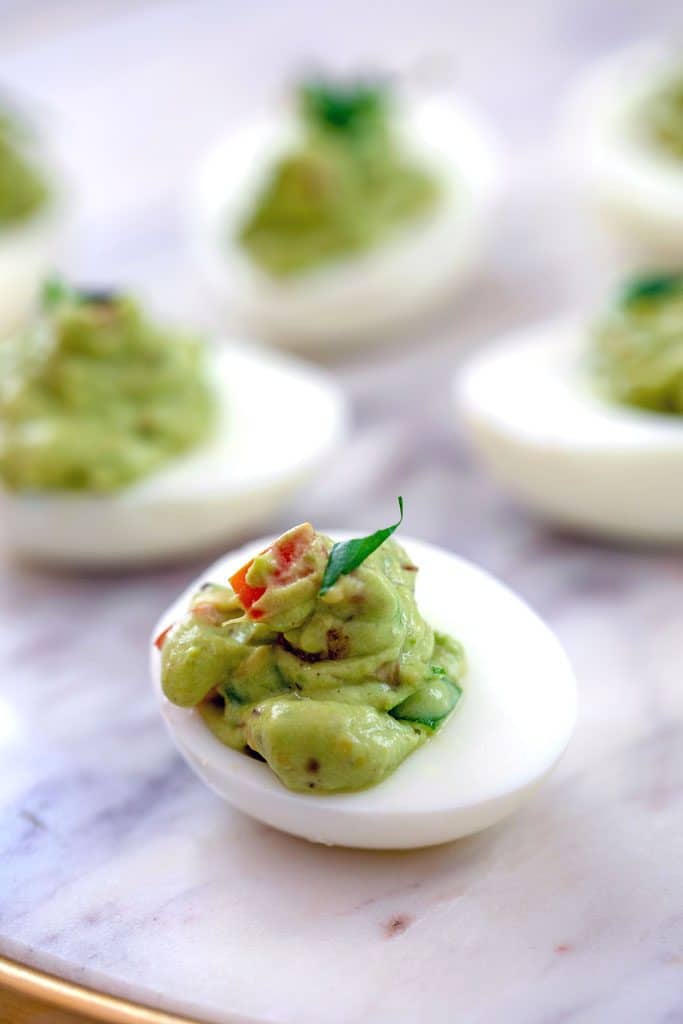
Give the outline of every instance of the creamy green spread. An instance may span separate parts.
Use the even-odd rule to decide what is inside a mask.
[[[421,616],[415,598],[416,567],[399,544],[390,538],[321,594],[321,586],[333,543],[305,523],[284,534],[231,578],[232,585],[221,582],[205,584],[192,599],[187,613],[156,641],[161,650],[162,688],[170,701],[184,707],[196,707],[213,733],[230,748],[264,759],[286,787],[297,791],[327,793],[359,790],[380,782],[440,728],[457,704],[465,671],[464,649],[455,639],[433,630]]]
[[[41,173],[30,161],[24,152],[20,136],[21,131],[10,117],[0,112],[0,228],[12,227],[35,214],[46,203],[48,196],[48,189]]]
[[[0,478],[6,487],[20,492],[63,491],[111,492],[135,482],[206,438],[214,422],[214,400],[205,376],[202,345],[196,340],[154,325],[131,298],[104,293],[75,293],[57,287],[37,325],[0,346]]]
[[[639,279],[628,284],[619,300],[597,323],[593,332],[592,359],[595,374],[600,390],[613,401],[663,413],[683,414],[683,274],[663,274]]]
[[[328,262],[354,256],[380,243],[394,230],[432,211],[440,191],[434,176],[403,151],[393,129],[389,98],[385,89],[372,84],[330,85],[319,82],[302,86],[299,91],[299,143],[281,157],[268,174],[265,183],[239,231],[239,240],[253,262],[273,277],[285,277],[320,267]]]
[[[646,96],[641,105],[639,121],[641,129],[648,140],[666,154],[679,160],[683,158],[683,71],[667,77],[656,89]]]

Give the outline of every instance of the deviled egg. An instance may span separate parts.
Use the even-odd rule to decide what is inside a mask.
[[[131,298],[110,292],[76,291],[56,282],[47,288],[43,316],[29,329],[0,346],[0,531],[7,547],[23,556],[62,564],[99,567],[138,564],[200,551],[266,522],[278,506],[331,454],[345,427],[345,403],[336,388],[321,373],[238,344],[208,348],[197,339],[154,324]]]
[[[232,553],[215,563],[160,619],[151,644],[151,672],[163,716],[177,746],[202,780],[242,812],[280,829],[317,842],[371,848],[409,848],[443,842],[489,826],[515,810],[553,768],[569,740],[576,714],[576,687],[568,661],[553,634],[518,598],[482,571],[441,550],[413,540],[400,545],[390,537],[398,524],[359,539],[335,533],[336,541],[305,523],[274,540],[267,538]]]
[[[20,121],[15,113],[0,109],[0,337],[4,337],[20,324],[37,302],[41,283],[56,254],[59,223],[58,203],[54,175],[48,173],[29,138],[29,131]]]
[[[603,62],[589,73],[578,89],[571,110],[572,143],[586,163],[589,189],[610,223],[639,247],[644,256],[649,250],[655,258],[665,255],[683,257],[683,51],[661,44],[651,44],[629,50]]]
[[[661,541],[683,541],[683,275],[663,274],[633,280],[594,324],[581,321],[553,322],[519,331],[472,360],[455,380],[456,401],[477,452],[511,493],[555,523],[621,538]]]
[[[214,289],[232,313],[266,339],[304,350],[358,343],[373,337],[391,341],[391,331],[446,300],[468,277],[477,261],[498,178],[493,149],[477,116],[463,102],[452,99],[410,99],[391,95],[387,86],[370,82],[332,83],[314,80],[299,87],[297,114],[259,119],[232,133],[211,152],[199,174],[196,196],[196,240],[199,259]]]

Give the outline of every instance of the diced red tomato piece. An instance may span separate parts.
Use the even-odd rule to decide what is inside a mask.
[[[278,568],[281,572],[291,567],[311,544],[315,536],[315,532],[309,523],[304,523],[291,535],[274,543],[272,549]]]
[[[154,641],[154,646],[159,650],[161,650],[168,634],[173,627],[174,624],[172,624],[167,627],[158,635]]]
[[[265,587],[252,587],[246,581],[246,576],[253,563],[253,558],[230,577],[229,581],[232,587],[244,608],[249,611],[251,607],[265,592]],[[259,617],[257,613],[251,617]]]
[[[275,541],[270,547],[259,553],[271,552],[275,563],[275,570],[272,575],[272,584],[269,579],[269,585],[282,585],[293,578],[289,571],[297,562],[315,537],[315,532],[310,524],[305,523],[289,536]],[[265,593],[266,587],[252,587],[246,582],[246,577],[253,563],[253,558],[234,574],[229,581],[241,603],[251,618],[255,620],[263,617],[263,610],[252,607]]]

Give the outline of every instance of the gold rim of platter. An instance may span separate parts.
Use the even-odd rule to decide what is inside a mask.
[[[15,1020],[29,1024],[34,1019],[32,1003],[42,1004],[43,1012],[45,1006],[62,1011],[59,1019],[66,1024],[71,1021],[77,1024],[93,1021],[108,1024],[203,1024],[198,1020],[135,1003],[121,997],[111,996],[7,958],[0,955],[0,1020],[4,1006],[10,1000],[8,1009],[18,1015],[7,1018],[8,1022]]]

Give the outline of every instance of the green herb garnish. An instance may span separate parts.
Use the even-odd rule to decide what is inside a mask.
[[[64,280],[56,276],[46,279],[42,286],[41,297],[42,308],[47,311],[52,311],[62,304],[69,303],[76,305],[108,305],[115,301],[118,297],[117,293],[109,289],[76,289],[66,284]]]
[[[43,282],[41,293],[41,305],[44,310],[49,311],[54,309],[63,303],[76,299],[76,292],[69,287],[61,278],[55,277],[49,277]]]
[[[355,569],[386,540],[390,537],[401,524],[403,519],[403,498],[399,495],[398,502],[400,513],[400,518],[396,523],[386,528],[381,529],[368,536],[334,544],[329,556],[320,590],[321,595],[325,594],[337,581],[343,575],[348,574]]]
[[[621,303],[626,306],[630,305],[644,299],[657,299],[666,297],[683,291],[683,273],[677,272],[675,273],[655,273],[638,278],[627,283],[621,294]]]
[[[376,83],[356,82],[346,83],[333,83],[323,80],[313,80],[301,86],[299,92],[300,109],[305,119],[325,129],[354,135],[383,120],[386,113],[386,97],[384,89]]]

